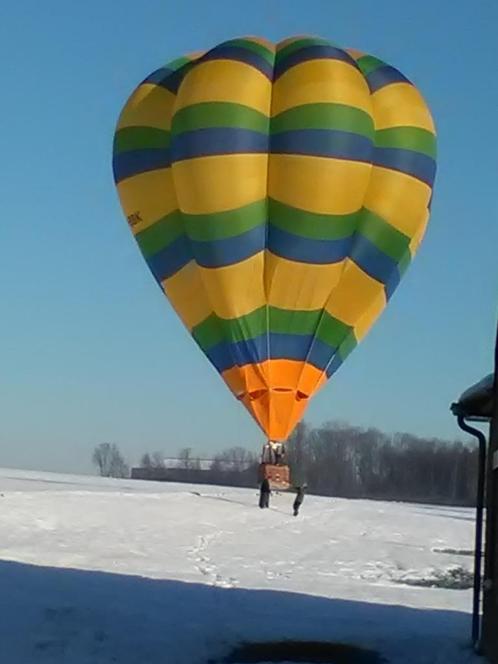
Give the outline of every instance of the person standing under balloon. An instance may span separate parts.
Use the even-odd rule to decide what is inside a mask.
[[[302,503],[303,503],[306,485],[302,485],[304,486],[297,487],[297,493],[293,506],[293,514],[295,517],[298,516],[299,510]]]
[[[285,454],[284,448],[282,444],[280,443],[276,443],[273,445],[274,461],[275,465],[280,466],[278,465],[282,465]]]
[[[261,484],[260,491],[259,507],[263,509],[264,508],[269,508],[269,504],[270,496],[271,492],[269,482],[267,478],[264,478]]]

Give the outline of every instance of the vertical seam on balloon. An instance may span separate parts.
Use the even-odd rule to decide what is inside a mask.
[[[271,375],[272,366],[271,357],[270,313],[269,298],[269,291],[267,287],[268,246],[269,238],[270,215],[269,194],[269,176],[270,168],[271,152],[273,105],[274,98],[273,94],[274,90],[273,86],[275,74],[276,57],[279,44],[275,44],[273,58],[272,84],[270,88],[270,97],[268,111],[269,114],[267,132],[268,138],[267,149],[266,192],[266,208],[265,231],[265,245],[263,257],[263,287],[265,298],[266,338],[268,385],[268,428],[270,428],[271,406],[271,388],[272,384]]]

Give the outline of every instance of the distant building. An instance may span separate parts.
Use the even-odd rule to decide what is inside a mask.
[[[223,461],[215,459],[192,459],[188,460],[175,458],[165,458],[160,466],[156,465],[147,467],[132,467],[131,472],[131,479],[181,483],[215,484],[252,487],[257,485],[257,465],[251,462],[231,461]]]

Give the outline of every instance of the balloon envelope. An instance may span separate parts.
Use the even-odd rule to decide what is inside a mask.
[[[228,41],[205,53],[179,59],[154,72],[133,91],[120,116],[114,142],[114,176],[125,215],[150,270],[190,333],[229,387],[271,440],[285,440],[302,416],[311,396],[332,376],[382,312],[420,244],[428,219],[435,169],[435,130],[431,115],[419,92],[399,71],[376,58],[314,38],[295,37],[275,45],[253,37]]]

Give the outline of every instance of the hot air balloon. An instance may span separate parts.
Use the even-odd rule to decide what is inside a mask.
[[[177,59],[148,76],[131,95],[120,116],[114,140],[114,176],[124,213],[154,278],[192,336],[238,400],[246,407],[270,441],[285,441],[302,416],[313,395],[334,374],[383,311],[419,246],[428,221],[435,170],[435,129],[431,115],[419,91],[398,70],[375,57],[339,47],[323,39],[296,36],[275,45],[256,37],[229,40],[206,52]]]

